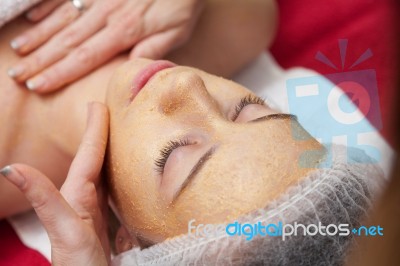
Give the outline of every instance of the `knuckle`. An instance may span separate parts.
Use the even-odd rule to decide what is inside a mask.
[[[76,29],[72,28],[67,30],[66,30],[64,34],[60,37],[60,41],[67,50],[72,48],[79,44],[79,33]]]
[[[75,57],[78,62],[79,63],[87,65],[91,65],[95,64],[96,60],[94,52],[94,49],[90,49],[92,48],[85,46],[81,46],[83,47],[78,47],[75,52]]]
[[[98,10],[100,14],[108,15],[109,14],[115,9],[116,5],[115,1],[102,1],[101,5],[98,5]]]
[[[50,187],[46,188],[47,193],[41,193],[44,191],[33,191],[31,195],[32,207],[36,210],[40,212],[45,212],[49,205],[49,201],[50,202],[52,198],[50,195],[54,195],[52,194],[59,192],[53,187]]]
[[[139,27],[141,20],[141,16],[137,16],[130,13],[124,12],[118,12],[118,13],[114,15],[109,19],[108,23],[111,24],[114,29],[118,31],[122,32],[126,34],[129,34],[133,32],[137,32],[137,29],[141,27]]]
[[[113,26],[113,30],[115,30],[115,35],[118,35],[118,38],[121,40],[119,45],[121,48],[125,48],[129,47],[135,42],[139,40],[143,35],[143,27],[141,23],[132,22],[135,20],[131,20],[131,22],[125,21],[116,22]]]
[[[109,21],[109,25],[110,23],[116,31],[125,31],[128,27],[128,25],[132,26],[131,21],[133,20],[131,19],[118,19],[118,18],[113,16]]]
[[[42,196],[38,196],[38,198],[34,199],[36,200],[32,202],[32,206],[35,210],[40,211],[45,210],[48,205],[49,199],[48,200],[47,196],[41,195]]]

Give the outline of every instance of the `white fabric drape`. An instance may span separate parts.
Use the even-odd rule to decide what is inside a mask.
[[[0,27],[1,27],[6,23],[19,15],[28,9],[42,0],[0,0]]]

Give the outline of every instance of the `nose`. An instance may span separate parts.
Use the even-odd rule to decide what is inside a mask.
[[[159,107],[161,112],[165,115],[171,117],[190,117],[189,116],[200,118],[209,117],[219,113],[218,103],[212,98],[208,91],[204,80],[196,72],[187,70],[180,72],[174,75],[173,79],[169,86],[163,91]]]

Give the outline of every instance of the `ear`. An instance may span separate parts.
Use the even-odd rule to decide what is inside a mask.
[[[131,249],[134,247],[139,247],[139,244],[136,237],[132,237],[124,226],[121,225],[118,230],[116,235],[115,242],[115,246],[117,254],[119,254],[123,252]]]

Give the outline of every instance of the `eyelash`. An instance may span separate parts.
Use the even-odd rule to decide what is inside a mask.
[[[155,160],[156,170],[158,173],[163,174],[166,162],[171,153],[177,148],[182,146],[186,146],[191,144],[188,139],[184,139],[182,140],[173,140],[167,143],[167,145],[161,150],[159,158]]]
[[[161,174],[163,174],[166,162],[172,152],[177,148],[182,146],[186,146],[191,144],[188,139],[184,139],[182,140],[175,140],[168,142],[166,146],[161,150],[160,155],[155,161],[156,171]],[[237,118],[244,107],[250,104],[256,104],[265,105],[265,103],[263,99],[259,97],[249,94],[241,99],[239,103],[236,105],[235,109],[235,113],[232,119],[233,121]]]
[[[245,106],[252,104],[266,105],[263,99],[257,96],[255,96],[251,94],[249,94],[241,99],[239,103],[236,105],[235,109],[235,113],[233,117],[232,116],[232,121],[236,120],[236,119]]]

